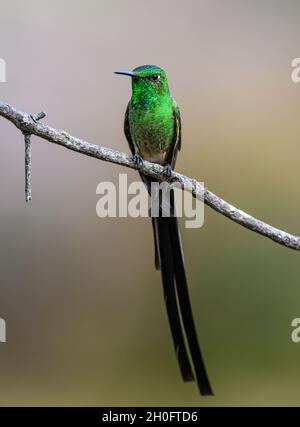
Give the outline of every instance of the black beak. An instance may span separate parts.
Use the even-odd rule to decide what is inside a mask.
[[[116,71],[113,73],[121,75],[126,75],[132,77],[138,77],[134,72],[119,70],[121,71]]]

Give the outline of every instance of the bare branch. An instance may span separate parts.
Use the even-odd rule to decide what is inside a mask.
[[[37,119],[27,113],[19,111],[7,103],[0,102],[0,115],[10,121],[20,130],[24,133],[32,134],[69,149],[98,159],[134,169],[138,169],[136,165],[133,161],[131,156],[118,151],[96,145],[72,136],[64,131],[58,130],[37,122]],[[213,209],[237,223],[249,229],[271,239],[280,244],[291,249],[300,250],[300,237],[287,233],[251,216],[245,212],[233,206],[205,188],[204,193],[204,202]],[[193,179],[179,173],[173,172],[171,178],[173,182],[177,182],[183,186],[186,190],[191,191],[196,198],[203,199],[203,187]],[[161,180],[162,178],[163,166],[146,161],[144,161],[142,172],[145,174]]]

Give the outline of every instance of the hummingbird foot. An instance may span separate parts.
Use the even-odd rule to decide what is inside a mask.
[[[170,164],[168,164],[164,167],[163,171],[163,175],[167,177],[167,178],[171,178],[172,174],[172,168]]]
[[[132,158],[133,161],[136,165],[138,170],[142,169],[144,164],[142,157],[138,154],[135,154]]]

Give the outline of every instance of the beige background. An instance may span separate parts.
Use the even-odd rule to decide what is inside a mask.
[[[163,301],[159,274],[154,270],[151,226],[146,219],[99,219],[96,215],[96,185],[103,180],[115,180],[125,169],[76,154],[38,139],[33,138],[33,201],[25,206],[23,186],[23,145],[21,136],[9,122],[0,119],[0,317],[6,318],[8,343],[0,345],[0,405],[300,405],[300,346],[291,342],[291,320],[300,316],[299,255],[240,227],[206,208],[203,229],[182,231],[194,312],[209,374],[216,394],[215,398],[200,398],[194,385],[182,383],[173,352]],[[34,0],[9,2],[0,0],[0,56],[7,62],[7,84],[0,84],[0,98],[28,112],[47,111],[46,122],[92,142],[128,152],[122,129],[124,112],[130,96],[130,85],[127,79],[111,74],[114,69],[131,69],[144,63],[153,63],[167,69],[172,92],[181,107],[183,122],[183,148],[177,163],[177,170],[203,181],[210,189],[241,208],[274,225],[299,235],[300,202],[299,181],[300,135],[300,85],[291,81],[291,59],[300,56],[299,1],[141,1],[135,0],[95,1],[48,1]],[[130,180],[136,179],[137,173],[129,171]]]

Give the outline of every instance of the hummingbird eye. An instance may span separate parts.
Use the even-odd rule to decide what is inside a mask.
[[[156,74],[154,74],[149,77],[151,81],[156,82],[160,79],[160,75]]]

